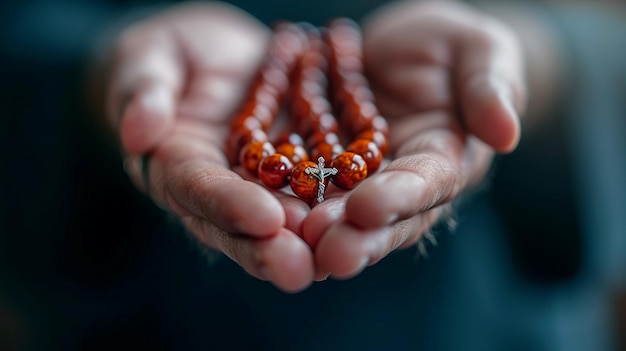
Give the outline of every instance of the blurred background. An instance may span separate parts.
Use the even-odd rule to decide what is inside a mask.
[[[564,82],[558,106],[544,124],[526,135],[516,153],[497,158],[489,185],[458,209],[458,229],[448,234],[446,227],[436,228],[441,245],[429,248],[429,259],[420,258],[414,248],[394,254],[356,278],[346,282],[327,281],[294,296],[281,293],[268,284],[254,280],[226,258],[210,263],[178,225],[131,186],[117,151],[96,128],[87,97],[87,72],[102,34],[114,26],[144,17],[169,4],[155,1],[27,0],[0,4],[0,19],[4,29],[0,38],[0,350],[189,349],[272,350],[407,350],[626,350],[626,15],[624,2],[498,2],[498,6],[534,13],[558,34],[564,49]],[[382,1],[231,1],[269,25],[279,19],[306,20],[319,25],[334,17],[347,16],[359,20]]]

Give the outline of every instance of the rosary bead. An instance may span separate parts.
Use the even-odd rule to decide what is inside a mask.
[[[288,157],[279,153],[276,153],[267,157],[263,158],[259,164],[258,171],[259,179],[268,187],[274,189],[279,189],[284,187],[289,184],[289,178],[293,168],[293,164]]]
[[[289,143],[282,143],[276,148],[276,152],[285,156],[293,163],[296,164],[300,162],[309,160],[309,156],[306,150],[303,145],[296,145]]]
[[[301,59],[300,63],[301,67],[306,68],[315,67],[319,69],[323,73],[327,68],[328,63],[326,59],[322,53],[315,51],[310,50],[305,53]],[[326,80],[325,75],[322,75],[323,79]]]
[[[264,142],[268,141],[268,136],[263,130],[259,129],[249,130],[245,128],[241,128],[233,131],[229,140],[227,147],[227,156],[229,161],[231,165],[236,165],[239,160],[238,158],[243,147],[248,144],[252,142]]]
[[[358,134],[355,139],[366,139],[374,142],[379,149],[383,155],[388,153],[388,144],[387,137],[381,132],[377,130],[371,129],[367,129]]]
[[[264,141],[254,141],[244,146],[241,151],[239,157],[240,164],[250,173],[255,176],[258,174],[258,170],[259,164],[261,160],[275,153],[275,150],[271,143]]]
[[[296,88],[296,92],[297,96],[304,98],[310,99],[314,96],[319,96],[324,94],[325,87],[322,83],[314,81],[308,80],[304,80],[298,84]]]
[[[300,135],[296,133],[287,132],[283,132],[276,138],[273,144],[276,145],[280,145],[284,143],[288,143],[294,145],[304,145],[304,141]]]
[[[290,184],[292,191],[299,197],[303,199],[312,199],[317,196],[317,192],[319,180],[312,174],[307,174],[306,169],[309,168],[314,168],[318,165],[314,162],[306,161],[297,164],[294,168],[291,175]]]
[[[261,83],[272,88],[276,91],[276,95],[280,96],[284,95],[287,91],[289,86],[289,80],[286,73],[277,68],[271,67],[266,67],[262,70],[260,78]]]
[[[331,166],[337,169],[338,173],[334,176],[332,180],[335,185],[345,190],[351,190],[360,182],[366,178],[368,174],[367,165],[364,159],[360,155],[350,152],[343,152],[332,161]]]
[[[333,133],[337,133],[339,129],[336,119],[330,113],[326,112],[318,115],[313,113],[307,118],[300,121],[298,128],[303,135],[311,135],[312,133],[319,132],[324,134]]]
[[[310,153],[312,159],[319,159],[319,157],[323,157],[326,160],[332,160],[344,151],[343,147],[337,143],[330,143],[322,141],[312,148]]]
[[[269,108],[273,117],[278,114],[280,106],[279,105],[279,97],[276,91],[267,84],[260,84],[254,90],[249,98],[248,108],[254,108],[254,105],[258,104],[263,105]]]
[[[261,121],[253,115],[247,113],[243,113],[238,116],[232,121],[231,126],[231,130],[237,130],[242,129],[249,132],[259,129],[264,129]]]
[[[310,148],[314,147],[321,142],[325,142],[332,145],[340,143],[340,139],[336,133],[323,133],[318,131],[312,133],[307,140],[307,144]],[[328,160],[330,158],[324,158]]]
[[[370,128],[374,117],[378,115],[378,111],[373,103],[369,102],[358,103],[353,101],[345,106],[342,116],[342,126],[348,130],[353,134],[356,134],[363,130]]]
[[[358,154],[363,158],[367,165],[367,171],[369,175],[373,174],[379,168],[383,158],[383,154],[373,141],[365,139],[358,139],[350,144],[345,150],[351,152]]]
[[[265,131],[269,130],[271,126],[274,121],[275,117],[269,107],[265,105],[254,102],[250,102],[245,104],[239,115],[235,118],[231,124],[231,129],[236,129],[240,127],[248,118],[253,117],[261,123],[260,129],[261,128]]]
[[[359,131],[359,132],[367,129],[370,129],[381,132],[382,134],[388,138],[390,133],[389,126],[385,118],[379,115],[379,116],[374,117],[372,121],[371,126],[365,128]]]

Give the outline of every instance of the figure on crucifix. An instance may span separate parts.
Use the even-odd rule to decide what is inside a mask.
[[[319,180],[317,200],[320,203],[324,201],[325,184],[325,179],[330,176],[338,174],[337,168],[329,168],[325,167],[325,161],[324,157],[318,157],[318,163],[316,167],[309,167],[305,169],[305,173],[315,176]]]

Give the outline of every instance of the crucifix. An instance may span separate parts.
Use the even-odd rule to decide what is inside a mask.
[[[318,188],[317,201],[320,203],[324,201],[325,186],[324,182],[327,177],[338,174],[337,168],[325,168],[325,160],[322,156],[318,158],[318,163],[316,167],[308,167],[305,169],[305,173],[315,176],[319,182]]]

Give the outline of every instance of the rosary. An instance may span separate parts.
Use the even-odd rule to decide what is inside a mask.
[[[248,94],[231,125],[231,133],[226,148],[231,166],[240,165],[253,176],[258,176],[264,185],[272,189],[282,189],[289,185],[294,194],[306,201],[324,202],[324,193],[330,181],[341,189],[350,190],[378,169],[387,150],[389,129],[386,121],[379,113],[367,81],[363,73],[361,34],[357,25],[348,19],[337,19],[320,29],[304,23],[280,23],[274,29],[266,57],[249,89]],[[289,127],[298,132],[284,132],[271,142],[268,134],[282,109],[287,112]],[[352,140],[344,150],[341,139]]]

